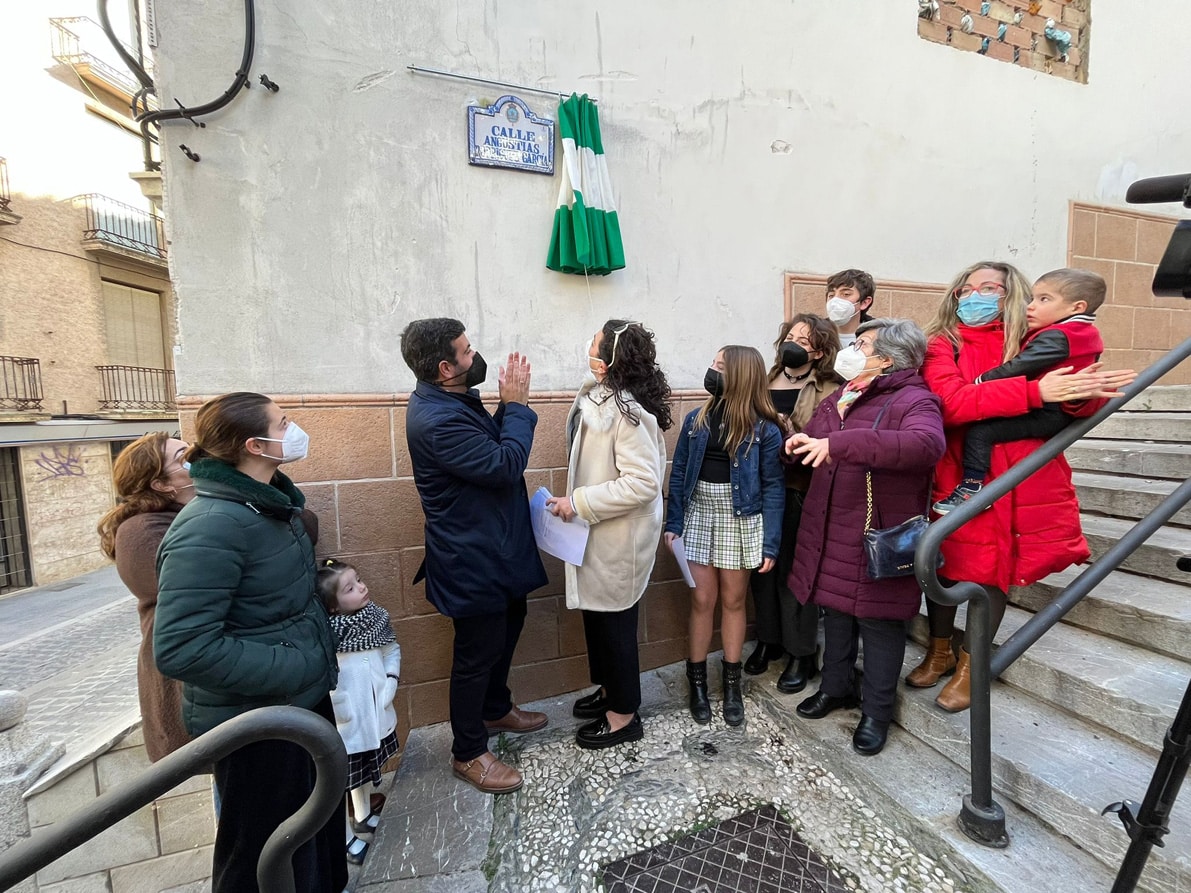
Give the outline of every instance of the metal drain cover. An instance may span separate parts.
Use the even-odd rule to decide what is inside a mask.
[[[802,840],[791,825],[781,817],[774,806],[768,804],[672,842],[660,845],[609,864],[603,868],[603,878],[609,893],[845,893],[847,886]]]

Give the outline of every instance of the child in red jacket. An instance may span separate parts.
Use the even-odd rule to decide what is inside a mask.
[[[1070,367],[1076,372],[1097,361],[1103,349],[1103,342],[1095,324],[1094,314],[1106,297],[1106,284],[1102,277],[1091,271],[1065,268],[1051,271],[1037,280],[1026,313],[1029,330],[1018,356],[978,377],[975,383],[1021,376],[1034,380],[1056,368]],[[941,516],[958,507],[980,491],[990,468],[992,448],[995,444],[1026,439],[1048,439],[1066,427],[1074,417],[1087,417],[1103,404],[1103,399],[1046,404],[1023,415],[987,420],[971,424],[965,433],[963,480],[947,498],[934,503],[932,510]]]

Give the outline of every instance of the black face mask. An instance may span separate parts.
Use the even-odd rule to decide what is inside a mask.
[[[722,373],[710,367],[706,372],[703,382],[705,390],[714,398],[722,398],[724,393],[724,378]]]
[[[783,367],[787,369],[795,369],[807,365],[810,361],[808,352],[801,346],[793,342],[785,342],[781,349],[781,362]]]
[[[464,383],[467,388],[474,388],[485,381],[487,369],[486,362],[479,352],[473,352],[473,363],[465,373],[461,373],[444,380],[439,384],[446,385],[461,376],[465,376]]]

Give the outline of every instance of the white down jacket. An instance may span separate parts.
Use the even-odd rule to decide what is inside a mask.
[[[337,652],[339,671],[338,685],[331,693],[337,727],[349,754],[377,750],[382,740],[396,729],[397,719],[393,701],[397,691],[401,659],[400,645],[395,642],[361,652]]]

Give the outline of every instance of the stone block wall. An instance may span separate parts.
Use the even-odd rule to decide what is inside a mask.
[[[1109,288],[1106,302],[1097,314],[1097,322],[1105,344],[1104,360],[1109,367],[1143,369],[1191,335],[1191,301],[1181,298],[1159,298],[1152,294],[1152,280],[1178,218],[1080,202],[1071,202],[1067,262],[1069,266],[1094,270],[1104,277]],[[1191,384],[1191,364],[1185,362],[1161,379],[1160,384]]]
[[[1090,37],[1090,0],[935,0],[919,2],[918,34],[923,39],[1081,83],[1088,83],[1088,48]],[[1057,29],[1069,35],[1070,44],[1066,51],[1044,34],[1049,20]]]
[[[140,893],[172,888],[209,877],[215,830],[210,775],[197,775],[39,871],[35,880],[37,893]],[[26,801],[32,834],[78,811],[100,795],[143,772],[149,765],[139,728],[116,745]]]
[[[424,555],[424,521],[414,483],[404,430],[408,395],[317,395],[273,398],[311,436],[310,458],[287,467],[319,517],[318,557],[336,557],[356,566],[368,584],[371,597],[390,613],[403,656],[402,681],[396,700],[401,730],[447,720],[452,638],[451,622],[438,614],[425,598],[424,585],[411,583]],[[529,701],[589,686],[586,650],[580,613],[566,609],[562,561],[543,555],[550,583],[530,595],[527,620],[514,661],[510,684],[518,701]],[[649,669],[685,658],[689,594],[670,552],[659,543],[657,564],[641,604],[639,638],[642,669]],[[540,415],[525,480],[529,493],[544,485],[553,493],[565,493],[567,473],[565,420],[575,394],[566,392],[532,393],[529,405]],[[675,425],[666,436],[668,455],[672,457],[681,418],[703,400],[696,391],[675,394]],[[183,437],[190,437],[200,399],[182,398]],[[495,410],[497,397],[491,395],[488,408]]]

